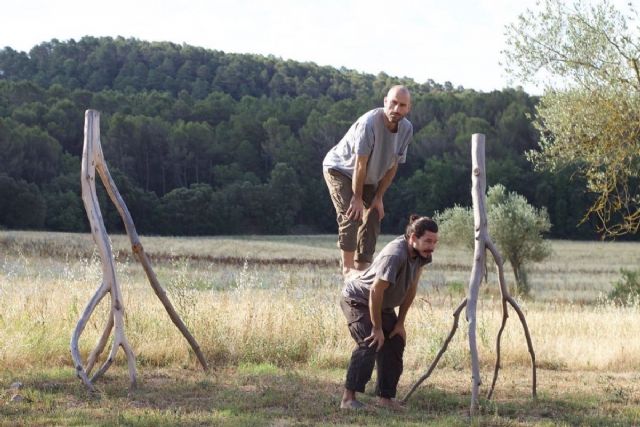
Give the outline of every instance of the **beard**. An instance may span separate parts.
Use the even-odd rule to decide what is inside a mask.
[[[389,121],[393,123],[397,123],[402,120],[403,116],[399,114],[389,114],[387,117]]]
[[[423,252],[419,250],[414,245],[413,248],[418,258],[422,261],[429,261],[432,259],[432,255],[433,251],[430,251],[426,252],[426,256],[423,256],[422,254]]]
[[[431,260],[432,256],[432,252],[428,252],[426,256],[423,256],[421,252],[417,252],[418,254],[418,258],[423,261],[426,262]]]

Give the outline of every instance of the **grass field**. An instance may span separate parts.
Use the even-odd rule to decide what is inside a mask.
[[[346,414],[337,409],[345,368],[353,345],[337,303],[341,286],[333,236],[177,238],[142,237],[162,285],[198,342],[213,369],[205,373],[153,293],[140,266],[131,258],[127,236],[111,236],[126,310],[126,334],[136,354],[140,387],[129,392],[123,353],[97,385],[101,392],[92,396],[74,375],[68,344],[79,315],[101,281],[101,266],[90,235],[0,231],[0,424],[5,425],[405,425],[563,425],[640,425],[640,328],[638,307],[618,308],[601,300],[620,276],[620,268],[637,269],[640,264],[640,243],[553,242],[554,255],[548,261],[530,267],[533,299],[520,301],[530,326],[539,367],[538,400],[531,400],[529,358],[521,327],[512,313],[503,337],[502,366],[493,401],[482,401],[482,415],[472,420],[467,417],[470,389],[470,373],[465,321],[434,374],[411,398],[407,413],[395,414],[380,410]],[[451,325],[452,311],[463,298],[470,271],[472,253],[440,246],[422,278],[418,297],[409,314],[405,368],[399,392],[402,396],[432,361]],[[478,307],[478,335],[484,392],[493,372],[495,336],[501,317],[495,275],[491,270]],[[95,313],[82,336],[81,350],[85,358],[103,331],[108,305],[105,300]],[[19,391],[9,388],[14,381],[24,384]],[[373,401],[372,390],[363,400]],[[23,401],[10,401],[18,393]],[[392,238],[386,235],[378,245]]]

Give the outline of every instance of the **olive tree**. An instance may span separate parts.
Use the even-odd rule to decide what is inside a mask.
[[[487,216],[489,231],[499,249],[511,266],[514,273],[516,292],[523,295],[528,295],[530,291],[530,286],[527,279],[526,268],[531,262],[540,262],[551,254],[551,246],[544,238],[544,234],[550,230],[551,225],[545,208],[536,208],[529,204],[524,197],[514,192],[507,192],[504,186],[498,184],[489,189],[487,195]],[[473,248],[473,213],[471,208],[456,206],[436,215],[436,220],[439,224],[441,239],[444,243],[462,245],[468,248]]]
[[[545,89],[536,110],[535,124],[541,135],[539,150],[528,152],[528,157],[538,169],[557,170],[571,164],[586,178],[587,191],[594,194],[594,202],[584,215],[583,222],[592,215],[596,218],[600,232],[612,236],[628,233],[636,233],[640,227],[640,187],[639,182],[640,160],[640,29],[637,12],[630,2],[623,12],[606,0],[595,2],[551,0],[540,0],[535,8],[520,15],[517,21],[506,28],[507,48],[503,51],[505,70],[516,80],[543,85]]]
[[[455,206],[435,215],[435,218],[438,224],[440,239],[445,244],[461,245],[468,249],[473,250],[474,246],[473,232],[474,222],[473,213],[471,207],[466,207],[455,205]]]

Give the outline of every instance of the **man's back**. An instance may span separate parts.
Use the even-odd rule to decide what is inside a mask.
[[[400,236],[387,244],[375,258],[372,264],[359,276],[345,282],[345,286],[342,293],[346,297],[368,306],[370,289],[376,279],[383,279],[391,285],[385,292],[382,309],[389,309],[399,306],[402,302],[407,291],[417,274],[419,269],[431,260],[423,260],[419,257],[410,258],[406,240],[404,236]]]

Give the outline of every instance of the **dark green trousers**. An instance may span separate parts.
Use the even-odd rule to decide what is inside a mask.
[[[364,393],[365,386],[371,378],[374,366],[377,368],[376,395],[386,398],[392,398],[396,396],[398,382],[403,370],[403,355],[405,343],[402,337],[397,335],[392,338],[388,338],[397,321],[397,316],[394,310],[382,310],[382,327],[385,338],[382,348],[377,352],[375,347],[369,347],[370,341],[364,341],[371,334],[372,324],[368,306],[343,297],[341,301],[341,307],[347,320],[349,331],[356,344],[356,348],[353,350],[347,372],[345,384],[346,389]]]

